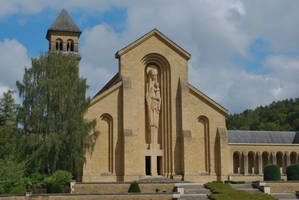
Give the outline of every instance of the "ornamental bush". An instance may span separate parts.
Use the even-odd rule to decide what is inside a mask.
[[[292,164],[288,166],[287,165],[286,172],[287,176],[287,180],[299,180],[299,164]]]
[[[133,183],[132,182],[128,191],[130,193],[140,193],[141,191],[139,186],[137,182],[135,180]]]
[[[265,166],[264,171],[264,181],[280,181],[281,179],[280,167],[277,165],[273,164],[269,164]]]

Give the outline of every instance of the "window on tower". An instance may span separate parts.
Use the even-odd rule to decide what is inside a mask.
[[[57,39],[56,42],[56,50],[59,51],[59,50],[62,51],[63,49],[63,41],[61,39]]]
[[[73,40],[69,39],[67,42],[67,51],[74,51],[74,44]]]

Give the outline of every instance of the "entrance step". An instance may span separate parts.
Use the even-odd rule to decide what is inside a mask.
[[[242,190],[252,194],[255,193],[262,193],[259,189],[255,188],[253,188],[251,184],[231,184],[231,187],[238,190]]]
[[[272,196],[280,200],[296,200],[298,199],[295,194],[289,193],[271,193],[271,197]]]
[[[209,190],[205,188],[203,183],[177,183],[176,185],[175,183],[176,189],[177,191],[181,193],[180,198],[180,200],[191,200],[195,199],[204,200],[208,200],[208,195],[211,194],[210,190]]]

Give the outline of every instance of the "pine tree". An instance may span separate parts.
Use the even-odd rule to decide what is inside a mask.
[[[14,92],[9,90],[9,91],[3,93],[3,97],[0,100],[0,159],[7,157],[15,151],[16,141],[17,135],[18,133],[16,119],[17,108],[18,106],[15,102],[13,96]]]
[[[95,124],[95,120],[91,121],[84,120],[84,116],[90,104],[90,99],[85,97],[87,88],[86,79],[79,78],[76,58],[72,55],[57,53],[49,53],[32,60],[32,67],[25,69],[25,73],[22,82],[17,82],[20,97],[23,101],[18,113],[18,118],[23,127],[23,133],[27,139],[27,145],[23,150],[31,156],[31,165],[40,167],[39,171],[45,173],[52,174],[57,170],[67,170],[76,175],[77,171],[82,167],[85,161],[85,154],[87,150],[92,149],[93,145],[98,133],[94,130]]]

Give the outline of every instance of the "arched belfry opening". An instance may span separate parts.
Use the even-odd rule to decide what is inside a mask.
[[[73,52],[74,50],[74,41],[72,39],[68,39],[67,44],[67,51],[69,51]]]
[[[173,171],[172,160],[172,149],[171,118],[171,92],[170,83],[171,79],[169,62],[160,54],[153,53],[145,56],[142,60],[144,67],[144,82],[145,124],[145,134],[146,152],[145,159],[149,160],[149,156],[151,161],[147,161],[145,172],[149,170],[149,165],[152,176],[160,175],[167,176],[171,176]]]

